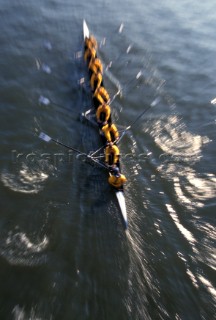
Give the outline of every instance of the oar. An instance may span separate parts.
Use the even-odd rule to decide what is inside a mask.
[[[48,64],[41,62],[42,61],[38,58],[35,58],[35,60],[36,66],[38,70],[43,72],[44,73],[48,75],[51,75],[52,73],[52,78],[58,79],[57,80],[62,82],[63,79],[57,75],[55,73],[53,76],[52,71],[52,70],[50,66]]]
[[[132,44],[130,44],[126,49],[126,50],[117,56],[118,57],[113,60],[114,61],[110,61],[110,63],[106,66],[105,70],[107,70],[112,67],[113,63],[117,62],[121,57],[122,59],[122,55],[126,52],[127,55],[130,51],[132,47]],[[117,32],[115,33],[118,34],[122,34],[122,32],[124,28],[124,24],[122,22]]]
[[[68,108],[55,102],[44,96],[40,96],[38,100],[39,104],[46,106],[47,106],[51,104],[55,105],[55,106],[59,107],[68,111],[73,111]]]
[[[122,22],[120,26],[118,29],[118,31],[115,30],[115,34],[118,34],[116,33],[121,34],[124,27],[124,25]],[[100,47],[101,47],[105,45],[106,43],[106,38],[104,37],[100,42],[99,48]]]
[[[41,132],[39,136],[39,139],[40,137],[43,141],[48,142],[52,141],[59,145],[64,146],[64,147],[73,151],[79,154],[85,155],[88,156],[87,154],[80,151],[79,150],[65,144],[64,144],[61,142],[53,138],[42,132]]]
[[[115,99],[122,91],[122,89],[118,89],[118,90],[113,96],[108,103],[110,104],[108,105],[111,105]]]
[[[120,137],[117,141],[119,143],[121,139],[122,139],[126,132],[127,131],[132,128],[139,119],[151,108],[157,105],[160,100],[160,97],[157,97],[139,116],[127,127],[126,128],[122,133]]]
[[[127,90],[134,81],[139,79],[142,75],[142,68],[137,74],[135,78],[132,78],[131,81],[130,79],[128,83],[126,83],[124,89],[122,89],[122,91],[125,90]]]
[[[110,104],[114,101],[117,96],[123,92],[123,90],[127,90],[130,87],[131,83],[140,78],[142,74],[142,73],[141,69],[137,74],[135,78],[134,80],[134,78],[132,79],[127,83],[126,82],[126,87],[124,88],[117,89],[119,90],[113,95],[114,96],[110,99],[109,104]]]
[[[127,53],[128,55],[131,50],[133,46],[131,43],[127,48],[126,51],[122,52],[124,53],[119,54],[119,56],[112,61],[109,62],[109,63],[105,68],[106,71],[112,67],[113,63],[116,63],[121,57],[122,59],[122,55],[126,52],[126,55]]]
[[[141,114],[132,122],[130,126],[129,126],[125,129],[123,131],[119,139],[115,139],[117,140],[113,141],[113,143],[119,143],[120,141],[128,130],[131,129],[132,125],[133,127],[137,121],[151,108],[157,105],[157,104],[160,100],[160,97],[157,97]],[[91,153],[91,157],[92,157],[100,151],[106,147],[106,145],[103,145],[103,146],[96,150],[95,152]]]
[[[91,156],[85,153],[84,153],[77,149],[73,147],[67,145],[53,138],[42,132],[39,134],[39,138],[46,142],[48,142],[52,141],[56,143],[57,144],[62,146],[79,154],[79,155],[83,155],[86,156],[87,159],[90,159],[98,165],[108,170],[110,169],[106,166],[106,165],[101,162],[100,162],[96,159],[95,159]]]
[[[40,60],[40,59],[35,58],[35,62],[38,70],[42,70],[43,72],[47,74],[51,74],[51,72],[52,72],[50,67],[45,63],[42,63]]]

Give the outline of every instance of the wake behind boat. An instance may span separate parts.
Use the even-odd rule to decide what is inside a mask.
[[[129,228],[128,227],[128,223],[126,205],[124,192],[123,188],[123,184],[119,187],[113,187],[114,193],[115,191],[116,197],[118,202],[122,217],[125,229]],[[102,136],[101,133],[102,133],[101,128],[102,126],[98,125],[96,118],[97,106],[94,99],[93,98],[93,102],[94,108],[89,110],[88,110],[83,114],[88,121],[89,121],[97,128],[102,138],[102,139],[103,144],[106,140],[103,134]],[[119,175],[120,176],[124,177],[121,173],[119,160],[118,159],[117,169],[116,167],[113,171],[112,168],[109,173],[110,176],[108,180],[115,184],[115,177],[116,177],[117,180]],[[83,22],[83,31],[84,43],[86,43],[86,41],[90,40],[91,35],[89,29],[85,20]],[[111,114],[107,123],[111,122]],[[113,172],[117,172],[115,176],[114,178],[114,176]],[[104,87],[103,79],[101,83]],[[115,145],[115,143],[117,139],[115,139],[114,143]],[[97,57],[96,53],[95,51],[95,56]],[[101,147],[99,150],[102,149]]]

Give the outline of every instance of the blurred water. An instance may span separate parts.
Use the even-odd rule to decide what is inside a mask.
[[[214,319],[216,298],[215,279],[215,207],[216,185],[215,158],[215,71],[215,32],[214,3],[209,1],[204,3],[166,0],[162,2],[102,1],[85,2],[61,1],[0,1],[1,48],[0,53],[1,133],[0,182],[1,202],[0,233],[0,275],[1,279],[0,298],[0,319]],[[105,83],[112,97],[120,86],[123,90],[122,97],[118,96],[112,106],[113,117],[121,129],[132,123],[155,99],[159,98],[157,105],[151,108],[124,137],[120,146],[122,157],[122,168],[128,179],[126,194],[129,224],[128,233],[124,232],[115,196],[108,186],[106,173],[77,160],[75,155],[52,143],[46,144],[37,137],[43,131],[65,143],[86,152],[97,149],[100,145],[98,134],[92,126],[80,120],[80,113],[91,106],[91,98],[85,85],[79,86],[80,79],[87,77],[86,68],[78,53],[82,50],[82,22],[84,18],[100,44],[99,53],[105,67],[110,66],[105,74]],[[46,97],[50,102],[45,105],[38,101],[41,96]]]

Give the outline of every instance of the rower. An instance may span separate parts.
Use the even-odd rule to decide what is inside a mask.
[[[90,84],[93,92],[94,92],[101,86],[103,78],[102,77],[102,73],[98,70],[97,72],[92,74],[90,81]]]
[[[103,66],[101,60],[99,58],[95,57],[96,58],[92,58],[90,62],[88,67],[90,72],[90,75],[92,75],[92,73],[97,73],[99,70],[102,74],[103,72]]]
[[[119,138],[119,134],[117,128],[114,123],[113,125],[113,123],[111,123],[111,122],[107,124],[102,127],[102,131],[108,143],[109,142],[117,142],[117,141]]]
[[[106,89],[102,86],[100,86],[95,92],[93,96],[94,105],[96,109],[97,109],[99,105],[106,103],[109,103],[110,97]]]
[[[108,166],[112,166],[114,167],[119,165],[119,161],[120,153],[118,147],[111,142],[110,142],[105,149],[105,162]]]
[[[97,110],[96,113],[96,119],[98,124],[100,128],[108,123],[109,119],[110,119],[111,111],[110,106],[108,104],[104,103],[105,104],[100,105]]]
[[[123,189],[123,185],[127,180],[125,176],[126,175],[121,174],[118,167],[114,168],[116,169],[113,169],[108,179],[108,181],[110,184],[111,185],[115,188],[119,190],[119,189]]]
[[[97,46],[97,41],[93,35],[92,34],[89,38],[85,38],[85,49],[90,48],[90,47],[93,48],[97,49],[98,45]]]
[[[91,47],[89,49],[88,47],[85,51],[84,56],[84,60],[88,62],[89,65],[92,60],[93,59],[96,57],[96,52],[95,48]]]

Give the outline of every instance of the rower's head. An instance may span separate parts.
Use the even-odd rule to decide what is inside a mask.
[[[112,148],[113,144],[113,142],[109,142],[108,144],[109,148]]]
[[[118,167],[114,167],[116,168],[113,168],[113,173],[116,177],[120,177],[120,171]]]
[[[90,40],[92,44],[97,45],[97,41],[93,35],[90,35],[89,40]]]

